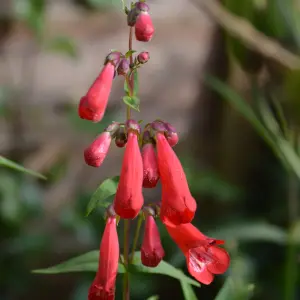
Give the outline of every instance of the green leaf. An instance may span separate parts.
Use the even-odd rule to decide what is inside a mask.
[[[16,170],[21,172],[26,173],[33,176],[46,180],[46,177],[43,175],[39,173],[32,170],[27,169],[20,165],[12,161],[7,159],[2,156],[0,156],[0,165]]]
[[[239,112],[246,118],[258,133],[264,139],[281,161],[285,167],[290,169],[294,171],[296,175],[300,178],[300,160],[296,153],[288,141],[281,136],[277,134],[276,135],[270,131],[274,130],[276,125],[270,115],[267,111],[264,111],[264,120],[267,124],[269,131],[256,115],[254,111],[250,105],[234,91],[224,83],[214,77],[208,76],[207,79],[207,83],[225,99]]]
[[[136,96],[138,92],[139,88],[138,72],[137,70],[134,70],[132,75],[134,78],[134,83],[133,96]]]
[[[185,300],[196,300],[198,299],[191,285],[185,282],[186,281],[181,281],[181,285],[184,297]]]
[[[119,180],[119,176],[115,176],[115,177],[104,180],[99,186],[92,196],[88,204],[86,216],[88,216],[97,206],[106,207],[108,206],[112,203],[104,200],[106,200],[111,196],[115,194],[116,192]]]
[[[48,274],[53,274],[75,272],[96,272],[98,268],[99,251],[95,250],[79,256],[57,265],[49,268],[43,269],[34,270],[33,273]],[[184,283],[184,287],[187,292],[189,288],[185,286],[190,284],[195,286],[200,287],[200,284],[196,281],[185,275],[182,271],[177,269],[163,260],[158,267],[154,268],[149,268],[142,265],[140,256],[140,252],[135,252],[133,263],[129,268],[129,272],[153,274],[157,274],[166,275],[174,278]],[[118,273],[125,273],[125,267],[121,264],[119,264]],[[191,294],[191,291],[188,292]]]
[[[242,290],[240,286],[237,287],[234,281],[231,277],[228,277],[223,286],[215,298],[215,300],[237,300],[241,299],[245,300],[249,299],[252,295],[253,290],[255,285],[251,284],[244,284],[242,288]]]
[[[54,274],[74,272],[96,272],[98,268],[98,263],[99,253],[98,249],[93,251],[89,252],[74,258],[62,263],[55,266],[44,269],[40,269],[32,271],[33,273],[46,274]],[[123,265],[119,263],[118,272],[119,273],[124,273],[125,269]]]
[[[146,300],[158,300],[159,298],[159,296],[157,295],[155,295],[150,297]]]
[[[123,99],[124,103],[134,109],[138,111],[139,111],[139,106],[140,102],[139,98],[138,98],[134,96],[132,97],[128,96],[124,96]]]
[[[134,78],[134,84],[133,91],[132,95],[135,96],[137,95],[139,87],[138,75],[138,71],[136,69],[132,72],[131,76],[135,77]],[[130,97],[130,91],[126,80],[125,79],[124,86],[124,90],[128,97],[129,95]]]
[[[60,36],[54,38],[47,43],[46,48],[49,51],[55,52],[66,55],[69,57],[74,58],[76,58],[78,53],[77,54],[77,49],[74,41],[71,39],[67,37]]]
[[[284,230],[277,226],[266,223],[260,222],[256,223],[253,222],[249,223],[237,223],[225,226],[218,230],[207,234],[210,236],[222,237],[222,239],[234,240],[243,241],[266,241],[273,242],[279,244],[285,244],[287,241],[287,234]]]
[[[125,53],[125,57],[128,58],[131,56],[133,56],[131,55],[137,52],[136,50],[130,50]]]
[[[129,268],[129,272],[136,272],[140,273],[157,274],[166,275],[172,277],[176,279],[195,286],[200,287],[200,283],[192,279],[184,274],[181,270],[177,269],[174,266],[162,260],[158,266],[154,268],[150,268],[143,265],[141,261],[141,255],[139,251],[135,253],[133,263]]]

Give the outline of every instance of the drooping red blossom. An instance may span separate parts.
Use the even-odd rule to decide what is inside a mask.
[[[106,225],[100,246],[100,250],[99,263],[98,271],[94,280],[89,290],[88,296],[88,300],[114,300],[115,296],[115,282],[118,270],[119,250],[119,245],[117,232],[116,225],[116,217],[109,217],[107,221]]]
[[[99,75],[91,86],[86,95],[81,98],[78,109],[78,113],[80,118],[92,121],[97,122],[101,121],[104,115],[108,101],[109,96],[110,94],[115,71],[115,67],[112,62],[108,62],[104,67]]]
[[[140,210],[144,202],[142,193],[143,173],[143,164],[138,142],[138,137],[137,132],[129,129],[128,135],[128,139],[125,150],[120,177],[120,179],[114,201],[114,208],[116,213],[122,218],[127,219],[131,219],[136,217]]]
[[[154,28],[151,17],[148,12],[142,11],[141,11],[137,17],[136,19],[135,28],[135,35],[137,40],[143,42],[149,42],[152,38],[155,30],[154,29]]]
[[[111,142],[112,138],[119,129],[120,127],[119,123],[115,122],[114,122],[108,126],[104,131],[104,132],[97,137],[88,148],[85,149],[84,154],[84,158],[86,163],[91,166],[96,167],[100,167],[103,162],[108,152]]]
[[[169,234],[184,254],[186,258],[186,261],[189,273],[197,280],[202,283],[208,285],[214,280],[214,274],[222,274],[228,269],[230,262],[230,258],[226,250],[217,246],[224,243],[224,241],[210,238],[201,233],[196,227],[189,223],[177,226],[167,225],[166,227]]]
[[[162,132],[156,132],[156,141],[158,165],[162,186],[162,200],[160,216],[163,223],[167,223],[169,222],[175,225],[178,225],[191,222],[194,217],[197,205],[195,200],[191,195],[185,174],[181,164],[175,153],[172,149]]]
[[[149,131],[145,131],[144,134],[143,139],[145,143],[142,148],[143,170],[143,187],[146,188],[152,188],[156,186],[159,179],[159,174],[156,155],[154,146],[152,141],[150,135]]]
[[[111,142],[112,138],[110,133],[108,132],[104,132],[98,136],[89,147],[85,149],[84,153],[84,157],[86,164],[87,164],[94,167],[100,167],[102,164],[108,152]]]
[[[143,265],[150,267],[155,267],[160,263],[163,258],[165,254],[164,250],[162,246],[159,231],[156,224],[154,217],[151,215],[147,215],[146,218],[144,235],[141,250],[141,260]]]

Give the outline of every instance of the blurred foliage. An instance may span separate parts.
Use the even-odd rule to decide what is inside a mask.
[[[299,187],[300,172],[299,139],[300,108],[298,96],[300,92],[300,72],[286,69],[252,50],[236,38],[226,35],[227,54],[231,71],[237,66],[242,69],[251,86],[251,91],[235,90],[228,84],[212,76],[207,76],[207,84],[232,106],[253,128],[271,152],[262,147],[260,160],[248,153],[248,158],[259,171],[243,185],[232,184],[224,174],[220,175],[217,170],[199,170],[195,158],[182,154],[182,159],[192,193],[201,199],[200,217],[195,220],[195,224],[208,235],[225,240],[232,259],[231,268],[225,276],[218,277],[215,283],[208,288],[193,289],[186,278],[185,258],[171,240],[163,226],[159,223],[164,248],[166,253],[165,262],[157,272],[173,276],[180,280],[180,284],[166,276],[148,276],[135,272],[131,273],[132,299],[164,299],[176,297],[191,299],[242,300],[253,299],[298,300],[300,292],[298,252],[300,248]],[[47,285],[53,279],[30,274],[30,269],[54,264],[83,253],[76,248],[97,249],[104,226],[103,210],[97,208],[86,218],[86,206],[91,200],[88,214],[101,203],[108,204],[115,192],[115,183],[109,180],[109,186],[100,185],[97,191],[81,194],[62,210],[57,224],[63,237],[63,247],[67,244],[64,238],[70,236],[77,242],[73,250],[67,252],[68,257],[63,256],[56,236],[51,235],[44,222],[43,194],[48,187],[62,179],[66,172],[67,161],[52,166],[47,182],[39,180],[44,177],[0,155],[0,270],[0,298],[6,300],[24,299],[29,292],[29,299],[36,299],[37,283],[45,281],[43,295],[51,292]],[[225,0],[224,4],[228,10],[252,23],[256,28],[294,53],[300,54],[300,17],[299,4],[291,0]],[[45,37],[46,0],[14,0],[14,20],[22,22],[34,35],[38,51],[51,51],[75,60],[79,57],[76,43],[66,36]],[[66,115],[75,131],[93,134],[100,132],[111,120],[119,118],[109,111],[99,126],[80,120],[74,107]],[[94,274],[86,273],[74,279],[64,299],[81,300],[86,299],[87,291]],[[104,10],[113,6],[121,9],[121,0],[74,0],[73,2],[91,9]],[[5,86],[0,86],[0,117],[7,117],[7,103],[14,91]],[[79,257],[92,259],[84,267],[95,272],[98,256],[98,250]],[[260,76],[263,71],[268,73],[267,81],[262,81]],[[137,271],[147,273],[146,269],[139,266]],[[117,289],[120,290],[122,284],[118,278]],[[59,274],[56,284],[62,279]],[[172,267],[183,269],[184,273]]]

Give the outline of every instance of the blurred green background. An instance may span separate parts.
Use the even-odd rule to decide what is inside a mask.
[[[233,258],[228,273],[218,277],[211,285],[194,289],[198,299],[236,300],[253,299],[300,299],[299,269],[300,263],[300,216],[299,193],[300,165],[300,101],[300,56],[300,2],[295,0],[237,0],[213,1],[203,6],[193,5],[204,1],[167,0],[162,2],[148,0],[157,34],[149,44],[134,43],[134,50],[150,50],[151,60],[139,73],[141,113],[134,116],[146,123],[157,118],[165,119],[178,129],[181,141],[175,149],[181,159],[198,206],[194,224],[207,235],[226,240],[226,247]],[[118,175],[122,159],[122,150],[113,147],[102,167],[96,170],[84,165],[82,151],[111,120],[122,121],[125,116],[122,100],[122,79],[116,78],[105,119],[99,124],[91,124],[77,117],[77,103],[101,68],[105,56],[111,48],[126,52],[128,31],[121,10],[121,0],[1,0],[0,7],[0,255],[0,300],[46,299],[85,300],[94,273],[75,273],[56,275],[33,275],[30,270],[48,267],[73,257],[98,248],[104,224],[101,207],[85,218],[86,207],[97,186],[106,178]],[[167,276],[140,274],[131,276],[131,299],[145,299],[157,294],[160,299],[184,299],[179,282]],[[186,271],[185,260],[159,222],[167,262]],[[10,160],[46,176],[47,180],[31,175],[5,159]],[[159,201],[159,189],[145,192],[145,202]],[[248,28],[241,19],[234,16],[242,17],[263,34],[262,38]],[[228,276],[235,287],[228,293],[225,281]],[[118,277],[117,299],[121,299],[121,281]]]

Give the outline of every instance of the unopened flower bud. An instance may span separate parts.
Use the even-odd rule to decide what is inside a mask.
[[[110,53],[106,56],[105,61],[104,65],[105,64],[109,63],[108,62],[112,63],[115,67],[116,68],[120,62],[121,59],[123,55],[121,52],[117,51],[114,51]]]
[[[80,118],[92,121],[97,122],[101,121],[104,115],[108,101],[112,85],[113,77],[114,79],[115,66],[113,63],[108,61],[105,65],[96,79],[89,89],[86,95],[81,98],[78,108],[78,113]]]
[[[135,7],[140,11],[144,12],[148,12],[150,9],[148,4],[142,1],[138,1],[140,2],[136,2]]]
[[[146,218],[144,235],[142,244],[141,249],[141,258],[142,264],[148,267],[155,267],[160,263],[163,258],[165,254],[164,250],[162,246],[159,231],[154,218],[152,215],[147,215]]]
[[[115,136],[116,132],[119,130],[120,126],[121,125],[117,122],[114,122],[111,124],[107,127],[106,127],[104,131],[107,132],[109,132],[112,137]]]
[[[141,52],[137,57],[138,62],[142,64],[147,63],[150,58],[149,52]]]
[[[108,206],[105,212],[106,218],[113,217],[117,216],[116,215],[113,205],[112,204]]]
[[[170,123],[164,122],[165,126],[167,130],[167,132],[165,134],[168,141],[171,147],[173,147],[178,143],[179,139],[178,135],[174,126],[173,127]]]
[[[144,145],[148,143],[152,143],[154,142],[153,138],[152,138],[149,130],[145,130],[143,134],[142,144]]]
[[[127,131],[131,130],[137,132],[139,135],[141,130],[139,123],[136,121],[131,119],[127,121],[126,124]]]
[[[157,161],[155,150],[155,146],[151,142],[143,145],[142,149],[143,169],[143,187],[146,188],[153,188],[156,186],[159,179],[159,173]]]
[[[154,209],[153,208],[149,206],[145,206],[143,209],[143,211],[146,217],[147,216],[149,215],[155,217],[156,214]]]
[[[151,127],[154,131],[158,132],[162,132],[163,133],[167,132],[167,126],[166,128],[165,123],[159,120],[157,120],[151,123]]]
[[[148,12],[141,11],[137,17],[136,19],[135,26],[135,35],[137,40],[143,42],[149,42],[152,38],[155,30],[153,25],[151,17]]]
[[[86,163],[91,166],[96,167],[100,167],[104,160],[108,152],[111,142],[112,137],[111,136],[110,132],[104,132],[98,136],[89,147],[85,149],[84,154],[84,158]]]
[[[125,128],[124,126],[121,126],[117,132],[116,134],[115,141],[116,146],[121,148],[125,146],[127,142],[127,137],[126,133]]]
[[[120,62],[118,66],[117,71],[118,75],[126,75],[128,72],[130,68],[129,63],[129,61],[125,58],[123,58]]]

